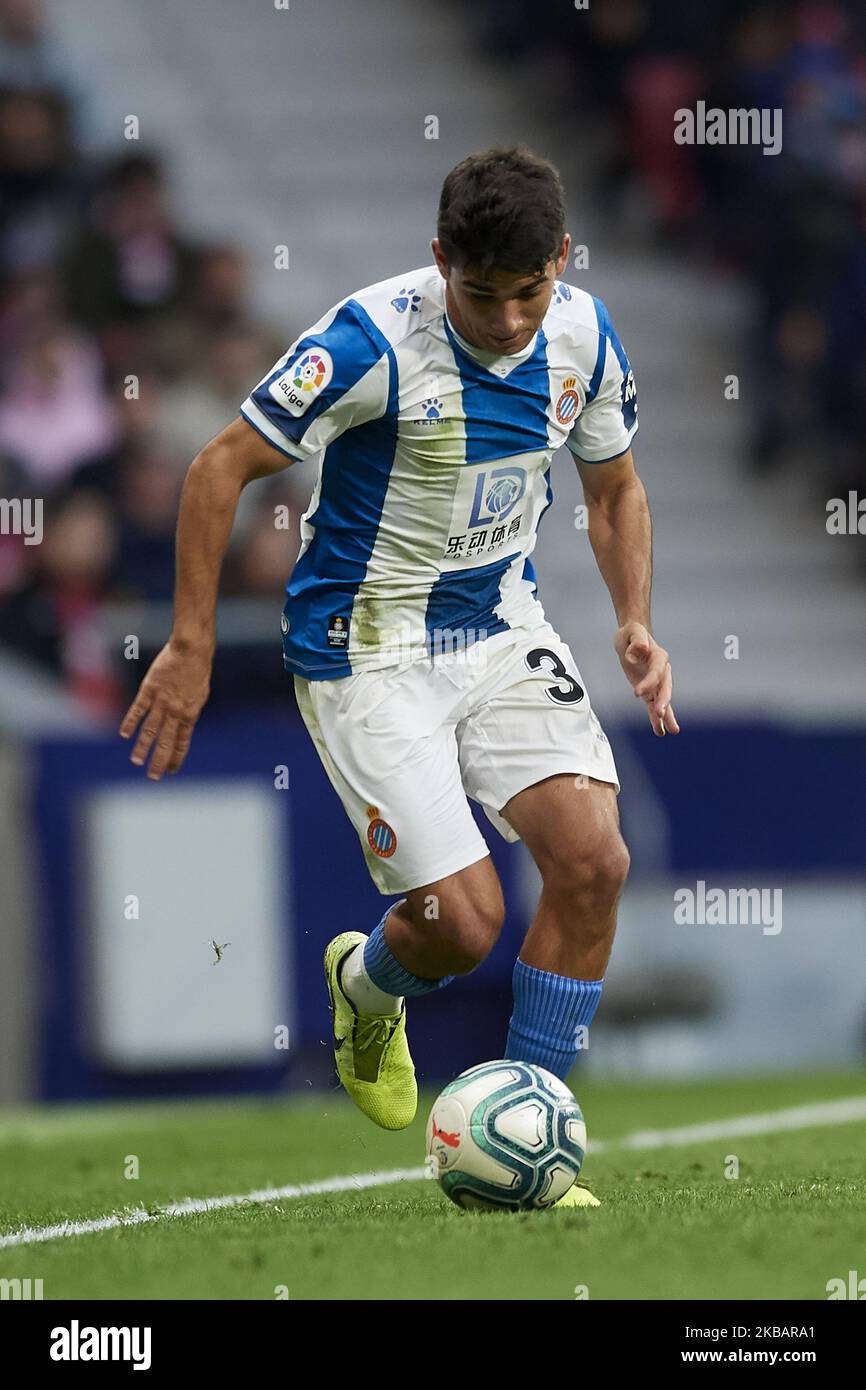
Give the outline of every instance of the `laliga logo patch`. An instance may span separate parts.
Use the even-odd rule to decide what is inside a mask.
[[[333,376],[333,361],[328,351],[322,347],[304,353],[280,376],[271,383],[268,391],[274,399],[296,418],[302,415],[329,384]]]
[[[570,425],[580,410],[580,399],[576,389],[576,379],[573,375],[563,380],[563,389],[556,402],[555,411],[557,421],[563,425]]]

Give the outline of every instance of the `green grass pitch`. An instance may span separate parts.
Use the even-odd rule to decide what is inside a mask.
[[[574,1299],[576,1287],[585,1285],[590,1299],[826,1299],[826,1281],[866,1269],[866,1120],[639,1151],[615,1146],[633,1130],[668,1128],[866,1094],[862,1071],[646,1085],[576,1084],[591,1136],[607,1146],[586,1160],[584,1175],[604,1204],[600,1209],[510,1215],[465,1213],[450,1205],[434,1182],[422,1181],[219,1210],[0,1250],[0,1279],[42,1279],[44,1299],[274,1299],[283,1288],[291,1299]],[[0,1113],[0,1233],[200,1198],[423,1164],[424,1126],[431,1096],[423,1097],[414,1126],[398,1135],[377,1130],[337,1090],[300,1099],[98,1106]],[[739,1159],[739,1178],[725,1178],[725,1162],[731,1153]],[[137,1159],[139,1178],[124,1177]]]

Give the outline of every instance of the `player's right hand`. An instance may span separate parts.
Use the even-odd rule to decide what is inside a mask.
[[[143,766],[152,750],[147,776],[152,780],[159,780],[165,772],[176,773],[185,759],[195,725],[209,694],[212,654],[208,649],[179,648],[170,640],[157,655],[141,683],[137,694],[119,727],[121,737],[128,739],[141,727],[130,757],[131,763]]]

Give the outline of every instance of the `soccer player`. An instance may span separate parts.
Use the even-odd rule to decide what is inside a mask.
[[[345,297],[300,336],[240,407],[240,416],[203,448],[189,469],[180,505],[174,625],[120,727],[127,739],[141,726],[131,756],[154,779],[179,770],[209,689],[219,571],[241,488],[298,460],[319,456],[319,470],[282,616],[283,650],[303,719],[358,835],[373,881],[393,902],[370,932],[342,931],[325,951],[338,1075],[357,1105],[383,1128],[402,1129],[416,1114],[417,1088],[406,1036],[406,999],[442,989],[487,957],[505,915],[501,887],[466,797],[476,800],[505,840],[523,839],[541,872],[543,893],[513,971],[514,1005],[502,1056],[539,1064],[565,1079],[599,1003],[629,857],[617,823],[618,780],[613,756],[571,651],[544,617],[531,559],[541,518],[552,500],[548,466],[563,443],[575,459],[588,508],[590,542],[616,611],[614,646],[657,737],[676,732],[669,656],[650,633],[651,523],[630,447],[637,428],[635,384],[629,362],[603,303],[563,280],[570,247],[560,175],[549,162],[520,145],[472,154],[450,172],[442,189],[432,263]]]

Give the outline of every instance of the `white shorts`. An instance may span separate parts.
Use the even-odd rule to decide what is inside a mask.
[[[500,812],[518,792],[556,773],[582,774],[619,787],[613,755],[569,648],[546,621],[495,635],[460,652],[319,681],[294,676],[298,706],[328,775],[358,833],[372,879],[382,894],[393,895],[434,883],[485,857],[489,851],[468,806],[467,796],[478,802],[501,835],[511,843],[520,837]]]

